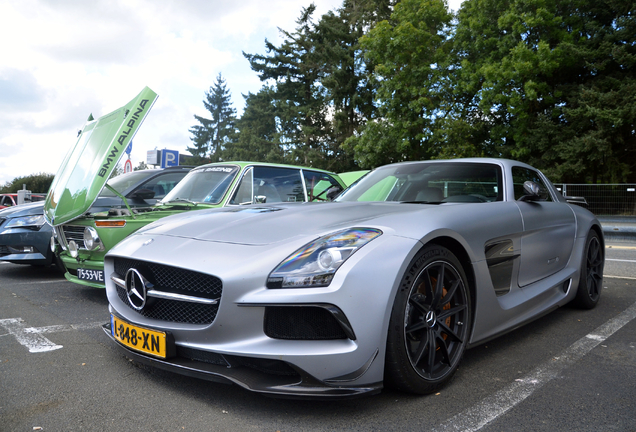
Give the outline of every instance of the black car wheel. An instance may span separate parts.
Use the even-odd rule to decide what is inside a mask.
[[[446,248],[435,245],[430,245],[422,250],[413,260],[403,278],[393,306],[388,334],[385,373],[386,383],[401,390],[421,394],[434,392],[450,380],[457,368],[467,344],[471,325],[471,300],[466,278],[459,260]]]
[[[598,302],[600,298],[602,288],[604,261],[604,252],[598,234],[592,230],[588,235],[581,267],[580,280],[576,296],[574,300],[575,305],[582,308],[589,309],[594,308]]]

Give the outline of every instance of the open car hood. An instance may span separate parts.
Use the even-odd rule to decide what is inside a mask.
[[[45,201],[44,210],[45,217],[50,224],[55,226],[69,222],[83,215],[94,203],[129,144],[156,100],[158,95],[147,86],[129,103],[110,113],[95,120],[91,116],[80,133],[74,147],[69,151],[55,176]]]

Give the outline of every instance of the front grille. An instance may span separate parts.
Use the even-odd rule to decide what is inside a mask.
[[[276,339],[299,340],[317,340],[346,339],[348,338],[343,329],[331,312],[324,308],[315,306],[296,306],[292,307],[284,306],[271,306],[266,308],[264,329],[267,336]]]
[[[7,246],[1,245],[0,246],[0,256],[2,256],[9,255],[10,253]]]
[[[64,235],[65,243],[66,247],[70,241],[75,241],[79,248],[84,248],[84,232],[85,226],[62,225],[62,230]]]
[[[195,324],[211,324],[215,319],[218,309],[222,292],[222,283],[220,279],[214,276],[180,268],[155,263],[123,258],[115,258],[114,263],[115,273],[123,280],[129,268],[134,268],[153,284],[153,290],[210,299],[220,299],[216,304],[208,305],[197,303],[167,299],[149,298],[142,311],[136,311],[129,302],[124,288],[117,286],[118,297],[132,309],[144,316],[153,319],[172,322]]]

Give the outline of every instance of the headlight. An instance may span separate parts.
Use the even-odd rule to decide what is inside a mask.
[[[267,282],[267,288],[298,288],[325,287],[329,285],[336,271],[354,252],[367,243],[382,234],[381,230],[368,228],[352,228],[324,236],[312,242],[301,248],[284,260],[269,276]]]
[[[73,240],[71,240],[68,244],[68,251],[71,256],[71,257],[76,258],[78,257],[78,247],[75,241]]]
[[[45,222],[44,215],[30,215],[32,216],[27,216],[15,218],[10,220],[4,228],[19,228],[17,227],[26,228],[40,228]]]
[[[85,227],[83,237],[84,242],[84,246],[88,251],[96,250],[102,248],[102,244],[97,232],[93,227]]]

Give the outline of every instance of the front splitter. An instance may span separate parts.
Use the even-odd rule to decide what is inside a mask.
[[[132,350],[116,341],[112,334],[110,321],[102,326],[104,331],[120,350],[129,358],[140,363],[168,371],[200,379],[227,384],[236,384],[250,391],[277,398],[304,399],[346,399],[376,394],[380,392],[383,386],[381,382],[371,386],[359,387],[335,386],[328,385],[295,368],[301,376],[291,376],[270,374],[243,366],[239,367],[229,367],[202,362],[180,357],[175,357],[168,359],[157,359]]]

